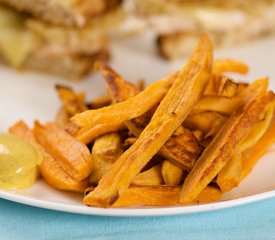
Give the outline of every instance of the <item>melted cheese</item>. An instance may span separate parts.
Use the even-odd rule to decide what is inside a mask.
[[[5,58],[7,62],[13,66],[18,67],[21,65],[31,52],[37,45],[39,41],[38,36],[34,33],[29,30],[25,27],[25,18],[21,15],[15,12],[0,6],[0,51],[1,55]]]

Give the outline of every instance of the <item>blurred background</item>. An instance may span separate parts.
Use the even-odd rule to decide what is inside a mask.
[[[215,0],[151,0],[147,1],[137,0],[96,0],[74,1],[62,1],[0,0],[0,60],[1,64],[10,66],[18,70],[41,72],[67,79],[79,80],[93,71],[93,63],[97,60],[108,61],[114,59],[114,52],[120,52],[116,49],[123,48],[122,52],[129,48],[141,54],[150,55],[167,65],[173,61],[184,58],[193,48],[200,34],[205,31],[212,40],[215,47],[225,49],[231,46],[244,46],[248,43],[258,41],[274,33],[275,27],[275,0],[233,0],[229,1]]]

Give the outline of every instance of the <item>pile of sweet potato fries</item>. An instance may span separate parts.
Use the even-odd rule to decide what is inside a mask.
[[[68,87],[60,86],[56,87],[62,106],[54,121],[44,124],[35,121],[33,129],[29,128],[22,120],[10,128],[10,132],[22,137],[38,149],[44,155],[44,160],[39,166],[40,173],[47,183],[58,189],[85,193],[83,201],[86,205],[99,207],[152,206],[163,206],[180,205],[216,201],[226,192],[239,185],[240,181],[249,173],[257,161],[275,141],[275,119],[274,115],[275,95],[272,91],[268,91],[268,78],[259,79],[250,84],[235,81],[227,76],[229,72],[243,74],[247,74],[248,68],[244,63],[230,59],[213,60],[212,46],[207,36],[202,35],[196,48],[183,68],[144,88],[142,82],[135,85],[127,81],[103,62],[98,62],[95,67],[102,72],[109,94],[87,104],[84,93],[77,93]]]

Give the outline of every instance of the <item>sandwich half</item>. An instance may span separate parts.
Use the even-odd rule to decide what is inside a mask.
[[[121,0],[34,0],[0,0],[0,3],[3,3],[19,11],[27,12],[34,16],[39,18],[45,21],[53,24],[57,24],[69,26],[75,26],[79,27],[85,25],[88,20],[92,17],[103,13],[107,10],[112,8],[115,6],[120,4]]]
[[[91,71],[95,60],[108,58],[108,39],[102,29],[94,24],[86,25],[79,29],[75,28],[49,24],[22,13],[17,12],[13,10],[0,5],[0,61],[17,69],[22,70],[33,70],[52,74],[71,79],[79,79]]]
[[[177,58],[188,53],[190,48],[192,50],[198,37],[202,32],[206,32],[212,39],[216,46],[226,46],[240,43],[270,34],[275,31],[275,0],[232,0],[228,1],[218,0],[150,0],[146,1],[140,0],[134,0],[136,13],[143,18],[156,33],[156,41],[159,51],[164,58],[171,59]]]

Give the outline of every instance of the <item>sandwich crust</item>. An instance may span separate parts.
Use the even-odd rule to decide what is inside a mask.
[[[88,18],[92,17],[101,13],[119,4],[122,0],[110,0],[112,1],[104,0],[35,0],[0,0],[0,3],[3,3],[19,11],[23,11],[32,14],[32,15],[52,24],[58,24],[70,26],[75,26],[79,27],[84,25]]]
[[[227,1],[217,0],[149,0],[150,1],[135,0],[135,10],[147,24],[149,28],[153,28],[157,36],[156,40],[158,50],[163,57],[169,59],[175,59],[184,55],[189,54],[191,49],[195,46],[197,40],[201,33],[207,33],[213,42],[215,46],[227,46],[242,43],[248,40],[253,40],[270,34],[275,32],[275,0],[266,0],[260,1],[254,0],[250,1],[236,0]]]
[[[33,18],[27,15],[16,12],[11,9],[0,6],[0,26],[1,30],[0,39],[0,59],[2,63],[12,66],[20,70],[32,70],[60,76],[69,79],[79,79],[92,70],[94,61],[98,59],[101,60],[107,60],[108,56],[108,40],[106,34],[98,28],[85,26],[80,29],[69,27],[49,24]]]

